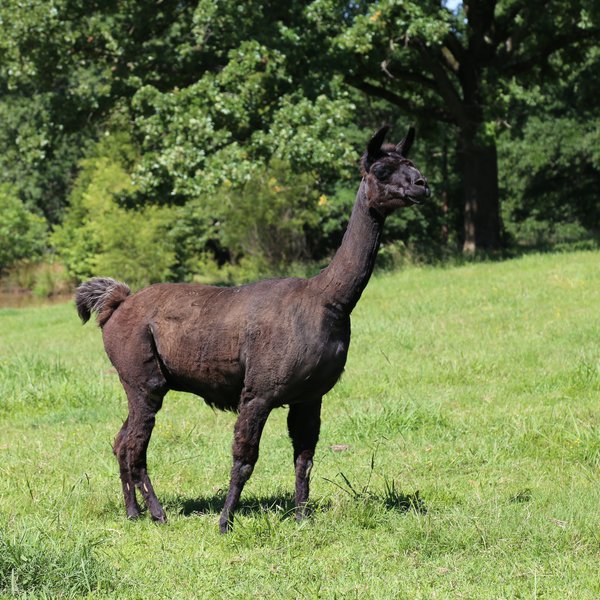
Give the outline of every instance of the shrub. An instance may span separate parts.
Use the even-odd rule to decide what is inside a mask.
[[[314,184],[315,177],[309,173],[294,174],[287,163],[274,159],[267,168],[259,170],[242,187],[235,187],[227,182],[216,195],[216,201],[221,210],[222,222],[219,229],[220,243],[230,251],[236,263],[243,259],[252,262],[256,271],[280,272],[292,263],[309,258],[309,242],[306,235],[319,221],[319,193]]]
[[[11,192],[9,186],[1,185],[0,193],[0,272],[4,272],[18,261],[25,259],[35,259],[41,255],[45,247],[47,239],[47,232],[45,220],[41,217],[30,212],[19,198]]]
[[[95,275],[112,276],[124,279],[134,286],[138,287],[169,278],[175,254],[168,233],[172,216],[170,208],[152,206],[135,209],[126,209],[118,204],[117,197],[133,190],[130,176],[117,157],[100,156],[83,160],[82,167],[70,198],[70,204],[63,224],[55,229],[51,239],[58,253],[72,276],[79,280]]]
[[[57,262],[46,259],[34,262],[22,261],[10,268],[2,279],[1,288],[3,292],[12,293],[29,290],[37,297],[47,297],[55,295],[64,295],[70,293],[72,288],[71,281],[63,265]]]

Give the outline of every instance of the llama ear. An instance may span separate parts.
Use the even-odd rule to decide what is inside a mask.
[[[367,149],[367,153],[368,157],[374,158],[378,157],[379,154],[386,135],[389,129],[389,125],[384,125],[373,135],[368,144]]]
[[[397,153],[404,157],[407,157],[414,140],[415,136],[415,128],[411,126],[408,131],[406,136],[397,144],[395,149]]]
[[[364,170],[368,173],[372,165],[381,155],[381,148],[387,133],[389,129],[389,125],[384,125],[374,134],[367,145],[367,149],[362,162]]]

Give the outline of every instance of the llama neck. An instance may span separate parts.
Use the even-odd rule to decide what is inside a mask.
[[[315,281],[320,292],[328,302],[338,306],[350,314],[359,299],[371,276],[379,247],[381,233],[385,217],[371,213],[367,206],[366,183],[363,179],[359,188],[354,207],[347,228],[340,246],[328,267],[315,277]]]

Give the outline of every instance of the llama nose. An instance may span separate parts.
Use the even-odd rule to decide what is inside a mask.
[[[426,197],[429,197],[431,193],[427,182],[423,177],[418,177],[412,184],[416,187],[420,187],[424,188]]]

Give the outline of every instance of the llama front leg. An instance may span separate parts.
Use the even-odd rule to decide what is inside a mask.
[[[233,455],[233,463],[229,491],[219,520],[220,532],[225,534],[232,528],[233,515],[238,503],[243,487],[251,475],[258,458],[260,438],[265,424],[271,409],[267,401],[256,397],[245,399],[242,393],[239,415],[234,428]]]
[[[302,403],[290,406],[288,417],[288,428],[294,451],[294,459],[296,479],[295,490],[296,520],[300,522],[306,515],[307,511],[306,507],[309,495],[309,478],[316,446],[319,436],[321,420],[320,416],[321,406],[321,398],[307,403]]]

